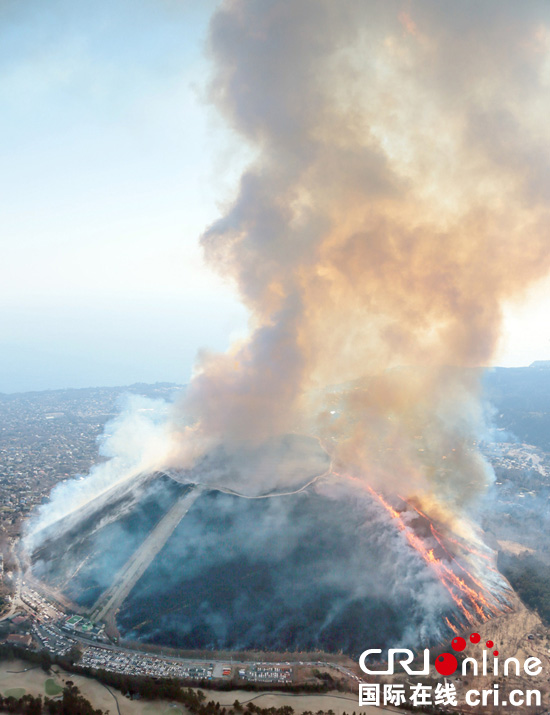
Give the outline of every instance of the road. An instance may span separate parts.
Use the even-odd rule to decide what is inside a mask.
[[[92,620],[96,622],[105,620],[108,614],[114,614],[129,594],[155,557],[161,550],[176,527],[195,501],[203,491],[201,487],[196,487],[180,498],[158,523],[142,544],[132,555],[116,576],[113,583],[98,599],[90,610]]]
[[[273,492],[261,495],[248,495],[238,492],[227,487],[212,485],[204,485],[205,487],[210,489],[213,491],[218,491],[242,498],[254,500],[261,499],[276,498],[298,494],[304,491],[316,482],[322,478],[331,475],[332,471],[330,468],[321,474],[314,477],[309,481],[300,487],[294,490],[285,492]]]

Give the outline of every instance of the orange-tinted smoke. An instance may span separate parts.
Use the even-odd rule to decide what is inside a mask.
[[[419,496],[424,507],[435,510],[464,505],[491,481],[491,471],[477,447],[486,420],[479,399],[479,367],[490,363],[499,337],[503,302],[518,296],[549,271],[550,103],[550,7],[546,2],[518,3],[513,0],[456,3],[331,0],[224,1],[211,22],[210,50],[213,61],[212,99],[234,130],[255,149],[256,156],[243,175],[234,200],[201,239],[209,262],[233,281],[250,313],[250,336],[224,354],[209,355],[201,360],[181,408],[192,427],[182,433],[179,459],[187,464],[213,445],[256,445],[286,431],[309,431],[321,435],[337,468],[380,486]]]

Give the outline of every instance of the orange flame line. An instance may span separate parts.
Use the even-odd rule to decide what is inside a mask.
[[[463,600],[455,594],[453,587],[466,596],[481,620],[486,621],[487,617],[483,609],[478,602],[479,600],[492,614],[493,608],[482,595],[471,588],[450,569],[434,556],[433,549],[428,550],[419,538],[407,528],[400,515],[384,498],[368,485],[368,489],[397,522],[398,530],[403,531],[409,543],[436,572],[440,580],[461,612],[470,624],[474,623],[475,619],[466,607]]]
[[[457,635],[459,634],[459,630],[451,623],[447,617],[444,617],[444,619],[448,627]]]
[[[476,623],[476,618],[465,605],[465,600],[469,603],[481,621],[485,621],[492,615],[501,612],[498,607],[488,601],[481,592],[486,590],[448,551],[442,543],[437,531],[428,517],[413,505],[409,505],[428,522],[434,537],[452,561],[457,564],[468,577],[480,589],[480,593],[472,588],[450,568],[435,556],[433,549],[428,549],[420,538],[407,527],[400,513],[385,500],[380,494],[357,478],[346,475],[348,479],[359,483],[362,487],[367,489],[384,508],[395,522],[397,527],[404,535],[410,545],[435,572],[438,578],[468,623],[472,624]],[[449,540],[464,549],[469,550],[465,545],[449,537]],[[488,558],[473,549],[470,552]],[[407,500],[399,497],[404,503],[409,504]]]

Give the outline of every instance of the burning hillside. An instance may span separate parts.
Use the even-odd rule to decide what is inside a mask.
[[[457,608],[453,621],[445,617],[445,622],[455,634],[477,622],[485,622],[490,618],[511,610],[509,600],[510,588],[496,568],[496,554],[486,547],[480,539],[473,545],[465,539],[451,535],[445,526],[436,524],[417,508],[403,500],[400,510],[396,509],[380,494],[369,488],[369,490],[389,514],[412,548],[417,551],[425,562],[435,573],[450,595]],[[410,516],[410,508],[414,510],[412,520]]]
[[[117,483],[130,490],[140,475],[159,471],[190,474],[205,489],[166,544],[170,574],[163,574],[165,588],[179,579],[201,594],[204,574],[224,573],[229,595],[189,606],[194,616],[180,626],[183,639],[193,643],[260,644],[263,639],[316,644],[335,623],[358,621],[352,613],[359,603],[377,604],[369,618],[392,601],[386,616],[406,611],[409,625],[392,634],[399,641],[417,641],[488,619],[508,609],[507,589],[475,524],[477,505],[494,480],[494,471],[478,445],[488,431],[488,412],[481,399],[481,367],[491,363],[498,344],[504,307],[550,271],[548,186],[550,127],[540,98],[546,96],[550,6],[536,1],[525,12],[513,1],[445,5],[435,0],[407,6],[385,0],[370,2],[317,0],[256,2],[227,0],[214,12],[208,41],[213,66],[208,95],[231,127],[253,151],[235,194],[200,239],[207,260],[238,292],[249,313],[249,331],[223,353],[201,352],[188,387],[175,405],[155,406],[146,415],[136,408],[121,417],[104,442],[110,461],[97,467],[87,479],[62,485],[36,517],[30,542],[37,546],[45,532]],[[203,528],[189,518],[195,510],[211,523],[202,505],[222,490],[236,510],[226,523],[248,567],[235,594],[229,568],[235,559],[203,554],[201,571],[193,558],[203,548],[193,537]],[[283,528],[289,533],[288,557],[277,585],[264,570],[267,550],[253,551],[254,535],[240,517],[259,518],[252,509],[265,509],[266,531],[277,545]],[[251,607],[244,592],[257,564],[283,612],[311,612],[274,627],[272,598],[259,610]],[[341,589],[358,560],[375,551],[387,553],[385,593],[360,579]],[[326,507],[327,562],[315,549],[309,510],[256,505],[311,497],[321,490],[314,512],[320,524]],[[382,510],[385,527],[365,526],[369,538],[352,547],[349,534],[332,515],[359,525],[358,503],[367,500],[369,517]],[[308,577],[325,586],[326,606],[311,598],[296,571],[304,542],[312,565]],[[158,592],[146,575],[129,597],[142,615]],[[146,632],[145,626],[122,613],[130,630]],[[302,476],[312,470],[317,482],[304,492]],[[234,631],[228,624],[242,621],[240,611],[256,615]],[[399,553],[406,589],[392,568]],[[347,574],[337,570],[341,536]],[[293,601],[281,593],[281,584],[292,584]],[[311,445],[316,440],[326,454],[320,461]],[[185,539],[197,546],[190,555]],[[167,614],[174,606],[167,592]]]

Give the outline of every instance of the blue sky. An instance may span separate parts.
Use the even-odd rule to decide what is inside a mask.
[[[220,204],[231,198],[248,151],[233,137],[203,98],[210,70],[204,47],[208,23],[216,2],[192,0],[96,0],[92,3],[56,0],[6,0],[0,7],[0,203],[2,246],[0,269],[0,392],[143,382],[188,380],[198,348],[225,349],[232,336],[246,330],[246,314],[230,288],[203,266],[197,237],[219,214]],[[546,324],[549,289],[536,291],[527,308],[510,310],[498,364],[527,364],[533,359],[550,357]]]
[[[245,327],[247,317],[229,288],[204,267],[197,243],[201,230],[218,215],[217,202],[230,196],[243,155],[203,99],[208,70],[203,44],[214,2],[130,2],[6,2],[0,9],[1,196],[3,258],[0,268],[0,313],[3,346],[0,357],[0,392],[160,380],[187,381],[198,347],[225,348],[231,335]]]

